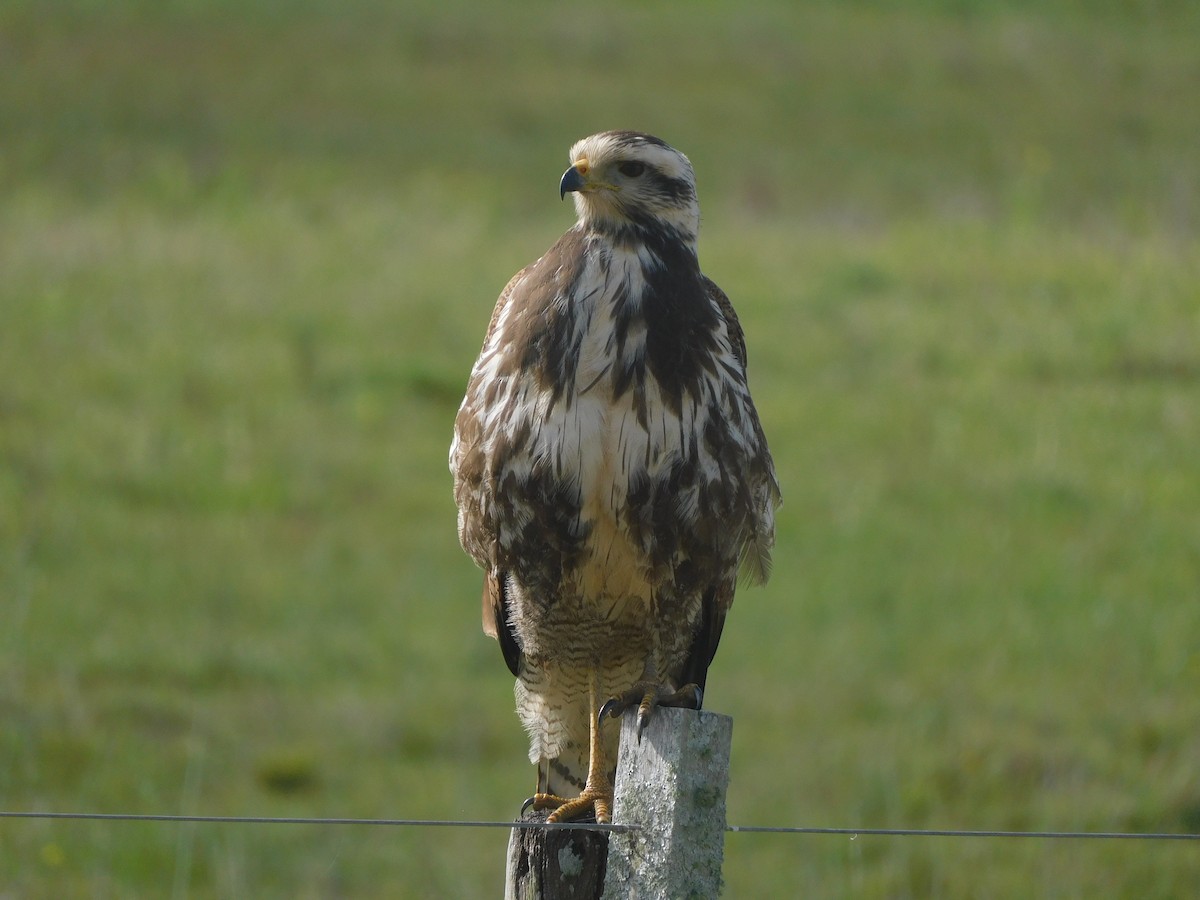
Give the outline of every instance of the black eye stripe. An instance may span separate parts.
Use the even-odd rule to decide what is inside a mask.
[[[659,175],[655,180],[655,188],[659,194],[676,202],[693,200],[695,196],[694,188],[687,180],[673,178],[663,175]]]
[[[618,171],[627,178],[637,178],[645,176],[657,193],[674,200],[689,199],[694,197],[694,190],[687,180],[670,177],[640,161],[632,160],[617,164]]]

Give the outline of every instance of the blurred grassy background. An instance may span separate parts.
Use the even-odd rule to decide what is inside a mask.
[[[708,705],[737,718],[729,817],[734,824],[1200,831],[1200,103],[1200,6],[1187,2],[654,3],[287,2],[42,2],[9,0],[0,11],[0,765],[0,808],[124,812],[489,819],[510,817],[534,784],[499,650],[478,628],[479,575],[457,546],[446,456],[454,412],[498,289],[572,222],[554,194],[572,140],[611,126],[652,130],[691,155],[706,216],[701,261],[738,304],[750,345],[752,382],[786,491],[772,584],[740,595],[711,676]],[[7,897],[494,897],[506,838],[501,832],[0,821],[0,894]],[[728,896],[981,897],[1184,897],[1200,882],[1195,846],[730,835],[725,866]]]

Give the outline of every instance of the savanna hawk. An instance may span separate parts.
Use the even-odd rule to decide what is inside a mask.
[[[610,818],[618,728],[602,728],[604,717],[638,706],[639,738],[656,705],[700,706],[707,670],[713,658],[741,571],[754,583],[767,579],[780,493],[764,434],[747,385],[745,338],[729,299],[699,268],[696,244],[700,217],[693,168],[685,156],[654,136],[611,130],[576,142],[559,193],[574,193],[578,221],[542,257],[516,274],[500,294],[456,420],[450,455],[461,545],[484,571],[483,626],[499,643],[516,683],[517,712],[531,740],[530,759],[538,766],[537,808],[554,808],[553,821],[594,813],[599,822]]]

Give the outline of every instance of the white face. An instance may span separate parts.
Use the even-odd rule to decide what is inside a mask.
[[[583,185],[575,189],[575,203],[580,220],[585,223],[637,224],[666,226],[675,230],[686,240],[694,242],[699,224],[699,210],[696,198],[694,171],[687,157],[655,138],[629,132],[605,132],[579,140],[570,150],[570,162],[583,178]]]

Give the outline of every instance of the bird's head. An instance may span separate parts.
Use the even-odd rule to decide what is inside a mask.
[[[607,131],[577,141],[570,150],[571,165],[561,178],[560,196],[572,192],[581,225],[621,230],[630,228],[673,231],[685,243],[694,244],[699,229],[699,213],[693,169],[687,157],[656,137],[632,131]]]

